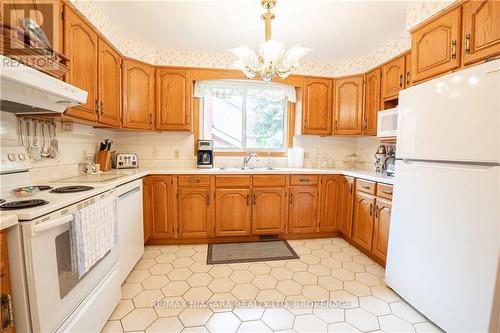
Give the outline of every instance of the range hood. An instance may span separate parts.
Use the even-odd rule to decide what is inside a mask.
[[[83,90],[55,78],[4,56],[0,54],[0,110],[9,112],[29,114],[36,113],[44,113],[53,112],[62,113],[69,107],[79,105],[86,102],[88,93]]]

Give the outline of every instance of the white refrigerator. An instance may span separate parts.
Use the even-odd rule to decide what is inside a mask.
[[[500,332],[500,326],[500,68],[500,59],[440,77],[400,92],[398,122],[397,154],[394,195],[385,282],[410,304],[446,332]]]

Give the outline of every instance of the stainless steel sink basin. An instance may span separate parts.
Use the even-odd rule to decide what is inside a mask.
[[[279,170],[275,168],[261,167],[246,167],[248,168],[240,167],[217,167],[219,168],[214,168],[214,170],[221,171],[245,171],[249,172],[258,171],[260,172],[265,171],[275,171]]]

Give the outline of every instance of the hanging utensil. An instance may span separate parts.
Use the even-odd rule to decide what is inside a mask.
[[[20,144],[25,147],[26,147],[25,139],[24,128],[24,119],[22,118],[18,118],[18,128]]]
[[[42,159],[41,150],[38,144],[37,129],[37,122],[33,120],[31,120],[31,124],[33,127],[33,140],[30,147],[29,152],[30,155],[33,160],[38,161]]]
[[[41,153],[42,157],[49,157],[51,156],[50,145],[50,139],[48,136],[48,130],[47,123],[45,122],[41,122],[40,125],[41,125],[42,143]]]
[[[56,124],[55,122],[51,122],[50,125],[49,130],[51,134],[51,157],[54,159],[58,159],[59,154],[59,150],[58,143],[56,135]]]

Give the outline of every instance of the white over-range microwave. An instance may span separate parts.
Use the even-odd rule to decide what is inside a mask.
[[[392,137],[396,137],[397,135],[398,112],[397,107],[395,108],[389,109],[378,112],[377,127],[377,137],[382,138]]]

